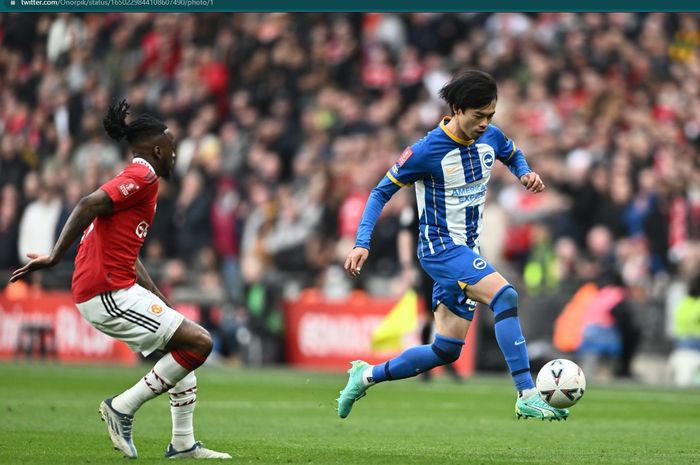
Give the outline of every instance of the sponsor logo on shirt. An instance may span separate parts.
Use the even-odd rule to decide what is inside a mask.
[[[141,239],[145,238],[148,232],[149,224],[145,221],[141,221],[137,226],[135,230],[135,234]]]
[[[149,311],[153,314],[157,316],[161,315],[163,312],[163,308],[158,304],[152,304],[150,307]]]
[[[451,196],[458,197],[460,203],[465,202],[472,202],[476,200],[484,197],[487,189],[485,184],[480,184],[472,186],[456,188],[451,190]]]
[[[127,197],[133,193],[139,190],[139,186],[134,183],[133,181],[129,181],[119,185],[119,189],[123,197]]]

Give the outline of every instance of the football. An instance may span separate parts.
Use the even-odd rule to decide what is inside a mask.
[[[566,359],[555,359],[545,364],[539,372],[536,381],[536,387],[542,398],[550,405],[556,408],[564,408],[572,406],[577,403],[584,394],[586,387],[586,382],[584,374],[581,368],[575,363]]]

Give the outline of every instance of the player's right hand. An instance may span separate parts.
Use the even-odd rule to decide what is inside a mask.
[[[361,269],[369,254],[369,250],[361,247],[355,247],[348,255],[345,262],[344,267],[347,272],[352,276],[359,276]]]
[[[34,271],[50,267],[55,265],[55,261],[48,255],[40,255],[33,253],[27,253],[26,256],[31,259],[29,262],[22,267],[14,271],[10,279],[10,282],[14,282],[26,275]]]

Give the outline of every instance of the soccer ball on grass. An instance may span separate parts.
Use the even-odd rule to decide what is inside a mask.
[[[545,364],[539,372],[536,381],[536,387],[543,400],[555,408],[566,408],[572,406],[577,403],[584,394],[586,387],[586,382],[584,374],[580,367],[575,363],[566,359],[556,359]]]

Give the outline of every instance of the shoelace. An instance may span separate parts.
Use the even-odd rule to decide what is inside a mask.
[[[122,416],[119,419],[122,431],[122,435],[126,437],[126,438],[130,438],[133,425],[133,417]]]

